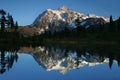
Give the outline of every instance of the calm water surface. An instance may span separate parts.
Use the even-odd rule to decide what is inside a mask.
[[[47,48],[43,47],[29,48],[23,47],[25,48],[21,48],[16,52],[1,51],[0,56],[0,80],[120,80],[120,59],[119,55],[112,55],[104,54],[100,53],[100,54],[88,51],[81,51],[81,49],[71,50],[72,49],[55,48],[51,47]]]

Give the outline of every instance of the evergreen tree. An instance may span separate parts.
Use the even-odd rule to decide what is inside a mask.
[[[120,57],[117,58],[118,67],[120,67]]]
[[[111,70],[113,62],[113,58],[109,58],[109,67]]]
[[[120,30],[120,16],[119,19],[117,21],[117,28],[119,32]]]
[[[19,29],[18,28],[18,22],[16,20],[15,26],[15,30]]]
[[[4,21],[1,21],[1,31],[4,32],[5,28],[5,26]]]
[[[11,27],[10,16],[9,12],[7,15],[7,26],[10,27]]]
[[[1,30],[3,33],[5,29],[5,25],[6,19],[5,17],[6,13],[3,9],[1,10],[0,11],[1,16],[2,14],[1,18],[0,23],[1,21]]]
[[[10,21],[11,29],[14,29],[14,21],[12,15],[10,17]]]
[[[112,15],[110,17],[110,22],[113,22]]]
[[[112,18],[112,14],[110,17],[109,29],[109,31],[115,31],[114,23]]]
[[[2,16],[6,15],[6,13],[3,9],[1,11],[0,9],[0,13]]]
[[[12,31],[12,29],[16,29],[18,26],[18,24],[17,21],[14,25],[14,21],[12,15],[11,16],[8,12],[7,19],[7,23],[8,27],[10,27]]]

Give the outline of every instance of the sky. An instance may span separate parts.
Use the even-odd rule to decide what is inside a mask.
[[[22,25],[23,26],[32,24],[34,21],[38,16],[40,14],[47,9],[57,9],[63,6],[65,6],[74,11],[75,11],[85,14],[96,14],[94,15],[109,17],[111,14],[113,17],[114,18],[118,18],[120,15],[120,5],[119,7],[120,0],[0,0],[0,9],[4,9],[7,13],[9,12],[13,17],[15,21],[18,21],[19,25]]]

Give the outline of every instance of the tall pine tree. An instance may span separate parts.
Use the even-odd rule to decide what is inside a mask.
[[[109,31],[114,32],[112,31],[116,31],[115,30],[113,19],[111,14],[110,18],[109,29]]]
[[[5,28],[6,17],[5,19],[6,12],[2,9],[1,11],[0,9],[1,18],[0,23],[1,21],[1,31],[4,32]]]
[[[5,20],[6,22],[5,16],[2,16],[1,21],[1,31],[4,32],[5,28]]]
[[[18,28],[18,22],[16,21],[14,28],[15,26],[15,30],[19,29]]]
[[[7,15],[7,26],[10,27],[11,27],[10,16],[9,12]]]
[[[119,32],[120,30],[120,16],[119,19],[117,21],[117,28]]]
[[[10,21],[11,29],[14,29],[14,21],[12,15],[10,17]]]

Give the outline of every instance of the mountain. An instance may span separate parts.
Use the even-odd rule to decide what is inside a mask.
[[[97,16],[93,14],[91,14],[85,15],[85,14],[74,11],[73,11],[69,9],[64,6],[56,10],[48,9],[38,16],[35,20],[31,26],[32,27],[38,28],[37,29],[39,33],[41,33],[45,31],[46,30],[50,30],[51,32],[64,30],[65,27],[68,27],[70,29],[76,28],[75,21],[79,16],[80,22],[80,23],[83,27],[87,28],[91,26],[92,25],[98,26],[98,25],[107,23],[108,21],[109,23],[109,19],[105,17],[101,16]]]

